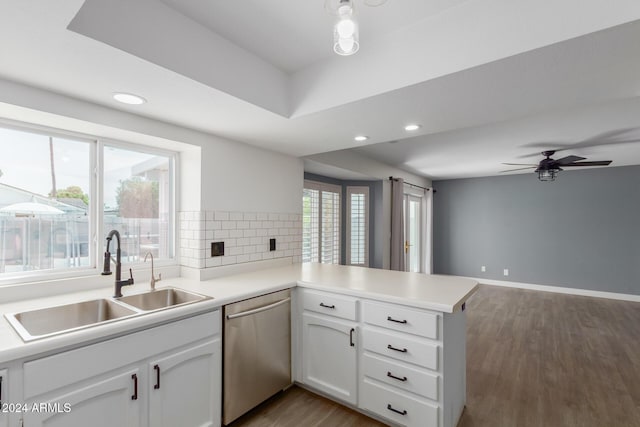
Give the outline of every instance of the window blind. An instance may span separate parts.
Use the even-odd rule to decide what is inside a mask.
[[[347,264],[356,265],[368,266],[368,255],[369,211],[368,207],[369,201],[369,187],[347,187]]]

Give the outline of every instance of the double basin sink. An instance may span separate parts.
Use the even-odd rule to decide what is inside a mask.
[[[172,308],[211,299],[210,297],[176,288],[164,288],[143,293],[115,298],[99,299],[4,315],[25,342],[74,331],[142,315],[149,313]]]

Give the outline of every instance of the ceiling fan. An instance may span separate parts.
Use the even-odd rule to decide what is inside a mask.
[[[550,157],[555,154],[556,150],[550,150],[540,153],[547,158],[542,160],[537,164],[528,164],[504,163],[504,165],[519,166],[527,166],[525,167],[502,171],[500,173],[535,168],[539,181],[554,181],[559,171],[563,171],[562,167],[606,166],[611,164],[612,160],[598,161],[583,161],[587,158],[571,155],[555,160]]]

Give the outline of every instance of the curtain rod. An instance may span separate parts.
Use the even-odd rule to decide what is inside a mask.
[[[422,189],[426,191],[431,191],[431,188],[428,188],[424,187],[414,184],[410,183],[405,181],[404,184]],[[391,176],[389,178],[390,181],[393,180],[397,181],[398,179]]]

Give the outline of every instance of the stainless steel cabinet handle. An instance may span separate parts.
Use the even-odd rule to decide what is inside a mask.
[[[137,374],[132,374],[131,378],[133,379],[134,383],[134,393],[131,397],[132,400],[137,400],[138,398],[138,379]]]
[[[156,384],[154,385],[154,389],[159,389],[160,387],[160,368],[158,364],[154,365],[154,369],[156,372]]]
[[[286,303],[290,301],[290,297],[277,302],[261,307],[239,313],[227,315],[225,319],[229,320],[250,315],[262,312],[277,307]]]
[[[402,410],[402,411],[396,409],[391,406],[391,404],[388,404],[387,407],[387,409],[391,411],[404,416],[405,415],[407,415],[407,411],[406,410]]]
[[[388,349],[396,351],[405,353],[409,351],[405,348],[402,349],[396,348],[389,344],[387,347]]]

